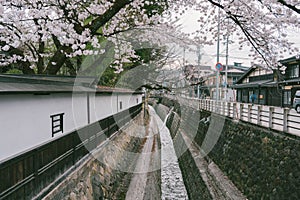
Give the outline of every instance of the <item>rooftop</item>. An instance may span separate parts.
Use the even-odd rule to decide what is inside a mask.
[[[280,63],[285,64],[291,64],[295,63],[300,62],[300,55],[295,55],[297,56],[293,56],[282,60],[279,60]]]
[[[58,76],[36,75],[30,75],[0,74],[0,93],[11,93],[15,92],[22,93],[42,93],[57,92],[88,91],[92,91],[92,86],[95,82],[95,77],[76,77]]]
[[[97,77],[81,76],[59,76],[37,75],[30,75],[0,74],[0,94],[9,93],[32,93],[36,94],[55,93],[61,93],[84,92],[88,92],[111,93],[115,92],[120,93],[133,93],[134,91],[118,88],[111,88],[107,87],[97,86]]]

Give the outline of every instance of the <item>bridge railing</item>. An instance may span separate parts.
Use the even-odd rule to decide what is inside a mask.
[[[0,161],[0,199],[31,199],[37,196],[45,189],[51,189],[51,184],[74,165],[78,161],[99,145],[107,138],[117,131],[139,113],[142,108],[141,104],[112,116],[108,117],[81,129],[81,130],[70,133],[50,142],[39,146],[19,155],[4,161]],[[99,124],[101,128],[99,132]]]
[[[185,101],[186,105],[198,109],[209,111],[215,113],[235,119],[254,124],[275,130],[280,131],[295,135],[300,136],[300,114],[295,111],[294,109],[279,107],[262,105],[245,103],[220,101],[204,99],[195,99],[175,96],[169,95],[168,98],[176,99],[181,101]]]

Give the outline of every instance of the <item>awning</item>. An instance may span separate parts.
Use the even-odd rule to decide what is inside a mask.
[[[294,78],[296,79],[285,80],[278,83],[281,84],[288,84],[286,85],[291,84],[298,84],[296,85],[300,84],[300,78]]]
[[[231,88],[248,88],[263,87],[270,87],[274,86],[270,83],[276,83],[272,81],[274,80],[260,80],[262,81],[248,82],[250,83],[238,84],[232,85]]]
[[[262,85],[264,87],[277,87],[278,86],[278,82],[272,81],[273,82],[269,82]]]

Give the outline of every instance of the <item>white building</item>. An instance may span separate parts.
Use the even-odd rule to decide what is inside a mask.
[[[107,88],[98,88],[94,77],[74,77],[40,76],[0,75],[0,132],[1,136],[0,145],[0,161],[47,142],[62,136],[83,127],[134,106],[142,103],[142,93],[127,90]]]

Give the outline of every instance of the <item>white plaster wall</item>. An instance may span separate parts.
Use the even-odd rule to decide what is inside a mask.
[[[4,95],[0,95],[0,132],[1,136],[0,145],[0,161],[14,155],[51,140],[55,139],[82,127],[86,126],[88,123],[88,113],[87,94],[83,93],[72,93],[68,94],[58,93],[57,94],[43,95],[24,94]],[[142,95],[120,94],[96,94],[90,93],[89,96],[90,122],[91,123],[95,122],[124,110],[141,103],[142,99]],[[64,133],[58,132],[52,138],[52,127],[50,115],[58,114],[60,113],[64,113]],[[122,110],[119,107],[122,100]]]
[[[142,103],[142,94],[135,94],[134,96],[133,94],[132,101],[133,105],[136,105]],[[137,100],[138,98],[138,104],[137,102],[136,98]]]
[[[91,123],[95,122],[107,117],[115,114],[118,112],[123,111],[129,108],[141,103],[142,101],[142,96],[140,95],[134,94],[136,95],[128,94],[120,94],[115,93],[111,94],[107,95],[109,96],[102,94],[91,94],[90,97],[90,109]],[[122,102],[122,109],[120,109],[120,102]],[[137,100],[138,98],[138,102],[137,104]]]
[[[102,94],[90,94],[90,117],[91,123],[98,121],[114,114],[117,113],[117,95],[113,95],[109,94],[106,95]]]
[[[119,102],[122,101],[122,110],[119,111],[121,111],[137,105],[141,103],[142,101],[142,96],[140,95],[134,94],[130,94],[122,95],[124,94],[119,94],[118,96]]]
[[[74,95],[70,94],[61,94],[39,95],[28,94],[6,95],[0,95],[0,132],[1,136],[0,145],[0,160],[21,152],[28,149],[45,142],[61,136],[87,124],[87,113],[86,106],[77,107],[76,111],[83,114],[77,116],[75,122],[73,114],[73,106],[72,97],[76,99],[77,104],[86,105],[86,98],[85,94],[80,94]],[[52,138],[51,120],[50,115],[57,114],[60,113],[64,113],[64,133],[59,132]]]
[[[122,95],[124,94],[119,94],[118,97],[119,104],[118,102],[119,109],[118,107],[119,111],[123,111],[129,108],[130,106],[130,101],[132,96],[130,95],[132,94],[126,94]],[[120,108],[120,102],[122,102],[122,108]]]

